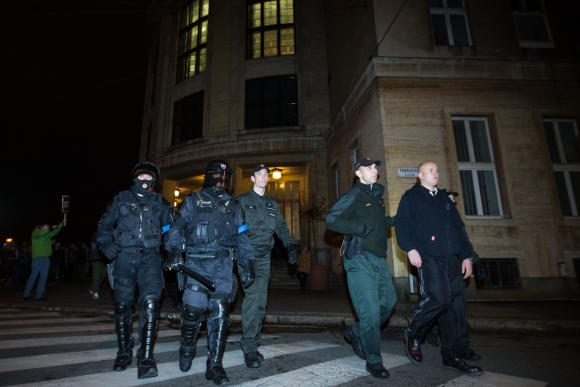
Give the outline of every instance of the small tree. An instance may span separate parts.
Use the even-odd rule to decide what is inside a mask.
[[[301,206],[300,212],[305,215],[308,219],[309,225],[312,232],[312,242],[311,242],[313,262],[318,263],[317,235],[317,222],[324,221],[327,211],[326,198],[324,197],[320,199],[314,194],[311,194],[308,203],[302,201]]]

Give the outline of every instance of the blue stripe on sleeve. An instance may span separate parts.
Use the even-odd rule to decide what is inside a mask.
[[[239,234],[247,230],[248,229],[248,225],[246,224],[244,224],[238,228],[238,234]]]

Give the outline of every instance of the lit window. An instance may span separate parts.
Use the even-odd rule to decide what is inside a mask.
[[[464,0],[427,0],[429,4],[435,43],[436,45],[451,46],[471,46],[472,44],[466,10],[464,4]]]
[[[511,0],[514,20],[519,41],[520,47],[529,48],[553,48],[554,46],[550,30],[548,19],[545,10],[544,4],[542,0]]]
[[[544,124],[554,175],[559,196],[560,204],[563,216],[579,216],[580,206],[580,162],[579,137],[577,125],[575,120],[555,119],[545,119]]]
[[[205,71],[206,67],[208,28],[209,0],[193,0],[181,9],[180,18],[180,26],[178,50],[177,83],[180,82],[201,72]]]
[[[245,120],[245,128],[250,129],[274,127],[294,126],[298,124],[298,94],[297,79],[296,75],[285,75],[247,80],[245,93],[246,97]]]
[[[493,152],[491,144],[488,124],[486,118],[464,117],[453,117],[453,126],[459,170],[463,195],[463,201],[466,216],[496,216],[503,216]]]
[[[295,54],[295,34],[294,9],[293,0],[283,0],[257,1],[249,0],[248,5],[247,56],[250,59],[263,57],[283,55],[291,55]]]
[[[172,137],[172,145],[174,145],[198,138],[201,138],[203,134],[203,108],[204,92],[200,91],[179,101],[174,104],[173,124]]]
[[[265,193],[275,198],[279,205],[281,215],[286,222],[291,235],[295,239],[300,239],[300,196],[299,181],[287,181],[283,182],[269,182]]]

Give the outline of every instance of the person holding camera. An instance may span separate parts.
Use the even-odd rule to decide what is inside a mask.
[[[345,331],[345,337],[351,344],[356,355],[366,360],[366,370],[375,378],[389,378],[389,373],[383,364],[381,353],[381,336],[380,327],[389,317],[396,302],[396,295],[389,267],[385,261],[387,246],[387,229],[394,226],[394,217],[385,216],[385,206],[381,199],[385,189],[383,185],[376,183],[378,176],[377,166],[381,164],[379,160],[374,161],[369,158],[361,158],[353,167],[358,180],[353,188],[341,196],[326,216],[326,225],[328,229],[345,235],[345,241],[343,261],[347,276],[349,290],[359,321]]]
[[[52,246],[51,241],[52,237],[59,233],[64,224],[64,221],[58,224],[58,226],[54,225],[51,229],[47,223],[40,223],[35,229],[32,234],[32,270],[27,282],[23,296],[25,301],[30,300],[30,294],[37,277],[40,277],[36,291],[36,300],[44,300],[48,299],[44,295],[46,282],[50,265],[49,257],[52,253]]]

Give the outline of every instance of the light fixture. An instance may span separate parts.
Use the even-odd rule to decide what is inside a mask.
[[[277,168],[275,168],[271,170],[273,171],[272,177],[275,179],[280,179],[282,175],[282,171],[284,170]]]
[[[14,240],[11,238],[7,238],[6,241],[8,243],[10,243]]]
[[[178,197],[180,192],[178,188],[176,188],[174,192],[174,196],[177,197]]]

